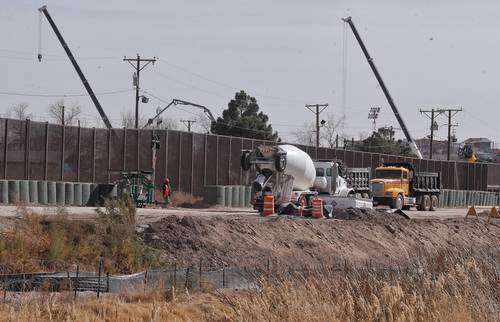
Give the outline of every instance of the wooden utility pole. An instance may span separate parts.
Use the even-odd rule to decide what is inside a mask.
[[[154,65],[156,61],[156,56],[151,59],[147,59],[141,58],[138,53],[136,58],[130,58],[124,57],[123,61],[127,61],[135,70],[134,75],[134,85],[136,89],[135,115],[135,129],[139,128],[139,102],[140,94],[139,96],[140,84],[140,73],[145,67],[151,63]],[[135,61],[135,64],[131,63]]]
[[[194,120],[181,120],[181,122],[185,124],[187,126],[188,132],[191,132],[191,124],[197,122]]]
[[[461,108],[451,109],[447,109],[439,108],[441,109],[422,110],[421,108],[420,112],[430,118],[431,122],[430,143],[429,159],[433,159],[433,146],[434,130],[438,130],[438,126],[436,120],[437,117],[442,114],[448,114],[448,127],[447,158],[449,162],[451,155],[451,133],[452,121],[452,117],[462,110]]]
[[[315,158],[318,159],[318,151],[320,139],[320,127],[324,122],[325,121],[321,121],[321,125],[320,126],[320,122],[319,115],[328,107],[328,103],[324,103],[326,104],[306,104],[305,107],[315,114],[316,118],[316,147]]]

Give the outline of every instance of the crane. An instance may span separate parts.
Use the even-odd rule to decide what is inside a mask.
[[[212,122],[216,121],[213,115],[210,110],[206,107],[205,106],[178,99],[173,99],[167,106],[162,109],[152,118],[148,119],[148,120],[147,124],[142,128],[145,128],[151,125],[155,119],[156,119],[166,110],[170,107],[174,105],[186,105],[196,107],[202,110]]]
[[[350,17],[342,18],[342,20],[349,25],[370,66],[394,114],[396,118],[399,123],[412,151],[416,154],[419,159],[423,159],[422,154],[409,132],[407,127],[385,84],[374,62],[360,36],[352,20],[352,17],[348,16]]]
[[[76,71],[89,95],[100,115],[104,123],[108,129],[113,128],[107,116],[99,102],[89,83],[83,73],[76,60],[64,39],[51,16],[48,11],[47,6],[44,5],[38,9],[40,13],[43,13],[48,21],[63,48]],[[41,61],[43,57],[39,51],[38,56],[38,60]]]

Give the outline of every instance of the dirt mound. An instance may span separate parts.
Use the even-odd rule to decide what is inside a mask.
[[[498,247],[500,239],[500,225],[485,225],[484,221],[457,219],[435,220],[409,220],[399,215],[365,209],[347,209],[335,213],[335,219],[324,220],[306,219],[286,216],[262,218],[255,215],[240,215],[203,217],[199,216],[169,216],[151,224],[141,235],[147,244],[161,250],[164,263],[183,265],[196,265],[201,258],[205,266],[218,267],[223,265],[245,267],[266,265],[268,261],[289,266],[320,265],[347,260],[352,263],[365,263],[369,261],[386,265],[395,261],[402,262],[411,260],[416,254],[433,253],[444,250],[453,252],[473,249],[480,252]]]

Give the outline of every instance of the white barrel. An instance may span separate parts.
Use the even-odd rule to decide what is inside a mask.
[[[313,186],[316,175],[316,172],[314,164],[311,158],[307,153],[292,145],[280,145],[279,147],[288,153],[286,155],[287,163],[285,168],[284,173],[290,175],[294,177],[294,190],[307,190]]]

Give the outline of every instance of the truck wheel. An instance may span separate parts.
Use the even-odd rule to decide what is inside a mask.
[[[241,157],[241,166],[243,171],[248,171],[250,168],[251,167],[250,158],[251,153],[249,152],[244,152]]]
[[[401,210],[403,206],[403,198],[400,194],[396,197],[397,198],[393,200],[393,204],[392,204],[391,208],[399,210]]]
[[[439,200],[437,196],[435,195],[433,195],[429,198],[431,198],[430,203],[430,211],[434,211],[438,208]]]
[[[406,210],[406,211],[410,210],[411,206],[409,205],[404,205],[402,208],[402,210]]]
[[[424,195],[421,200],[421,207],[423,211],[429,211],[431,207],[431,199],[429,195]]]
[[[285,169],[287,164],[287,160],[285,155],[280,155],[276,157],[275,162],[275,167],[278,172],[283,172]]]

